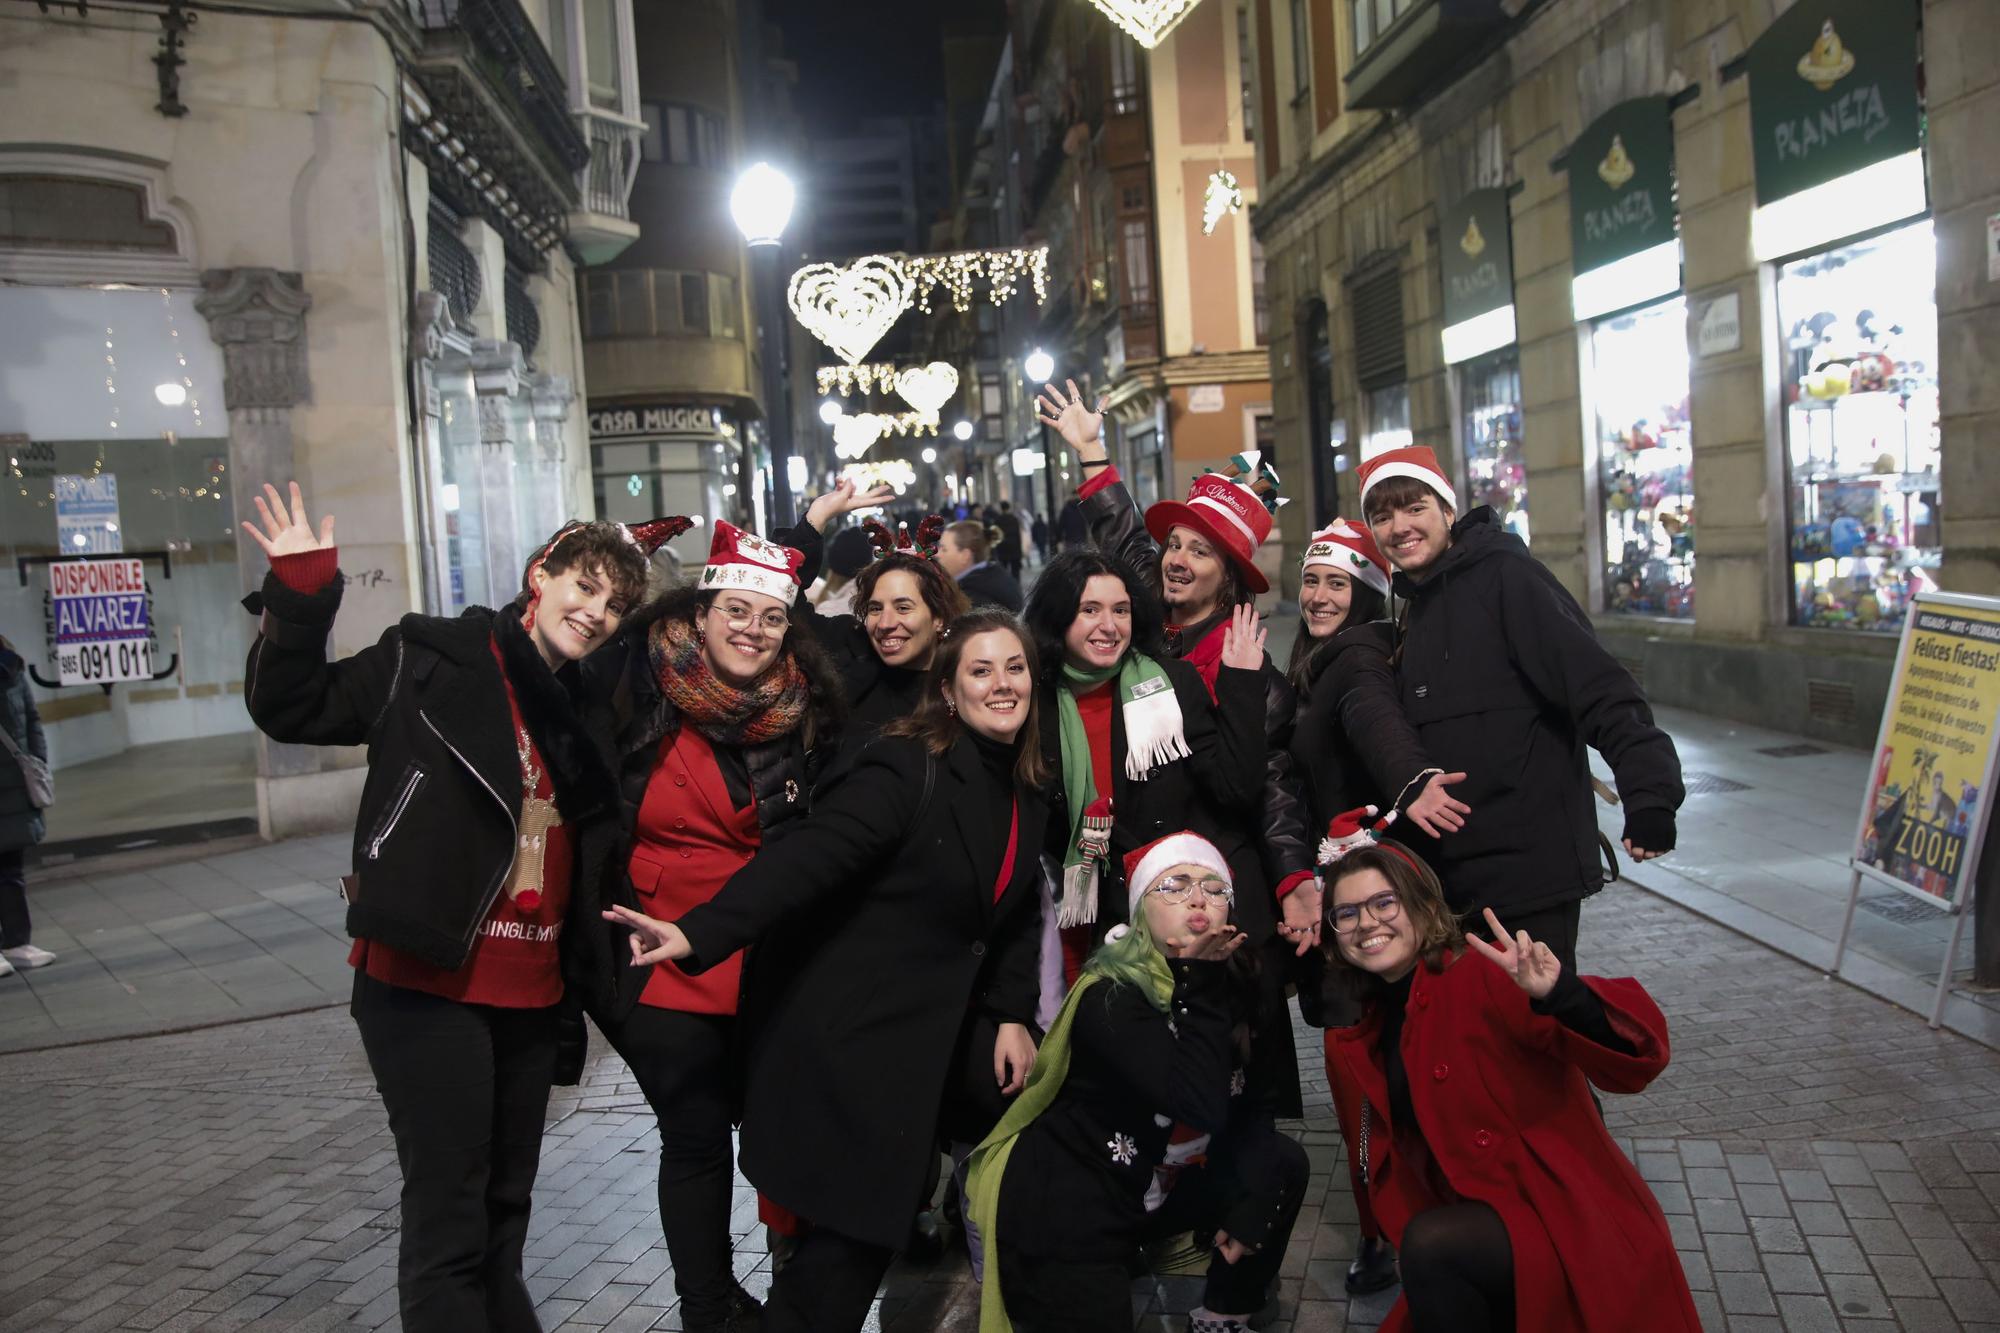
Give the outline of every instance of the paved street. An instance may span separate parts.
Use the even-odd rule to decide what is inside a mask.
[[[1651,894],[1620,883],[1588,904],[1581,952],[1591,970],[1644,978],[1672,1019],[1675,1061],[1664,1079],[1644,1096],[1606,1099],[1606,1115],[1667,1209],[1709,1329],[2000,1329],[2000,1061],[1983,1047],[1788,960]],[[8,1205],[0,1219],[0,1330],[393,1328],[397,1179],[392,1146],[347,1016],[331,1009],[191,1032],[0,1056],[0,1151],[8,1165]],[[552,1110],[529,1258],[532,1283],[549,1329],[679,1327],[653,1200],[656,1136],[624,1067],[600,1048],[582,1088],[563,1090]],[[1281,1331],[1371,1328],[1384,1305],[1350,1306],[1340,1292],[1353,1211],[1311,1032],[1300,1032],[1311,1114],[1301,1128],[1317,1173],[1284,1275]],[[928,1270],[898,1269],[880,1306],[881,1329],[972,1328],[977,1295],[957,1258]],[[1187,1281],[1136,1288],[1153,1330],[1173,1327],[1156,1312],[1183,1309],[1199,1295]],[[745,1239],[739,1262],[753,1291],[767,1280],[760,1239]],[[742,1232],[753,1225],[747,1189],[735,1217]]]

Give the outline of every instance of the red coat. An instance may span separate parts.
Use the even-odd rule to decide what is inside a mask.
[[[1377,1048],[1378,1015],[1328,1034],[1327,1053],[1361,1089],[1370,1107],[1370,1202],[1387,1238],[1398,1246],[1413,1215],[1444,1202],[1424,1170],[1424,1151],[1458,1197],[1492,1206],[1505,1224],[1513,1248],[1517,1328],[1544,1333],[1574,1330],[1596,1333],[1700,1333],[1700,1324],[1664,1215],[1648,1186],[1606,1130],[1585,1080],[1613,1094],[1639,1092],[1668,1065],[1666,1019],[1639,983],[1631,979],[1581,978],[1602,1000],[1613,1029],[1635,1047],[1635,1055],[1621,1055],[1532,1010],[1526,994],[1489,961],[1466,953],[1436,972],[1420,965],[1412,980],[1401,1050],[1422,1135],[1390,1123],[1386,1073]],[[1380,1333],[1403,1333],[1409,1326],[1406,1302],[1398,1301]]]

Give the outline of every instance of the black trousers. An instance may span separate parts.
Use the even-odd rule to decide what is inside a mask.
[[[409,1333],[460,1333],[467,1329],[535,1333],[540,1327],[522,1274],[522,1257],[556,1052],[557,1008],[505,1009],[467,1004],[378,982],[357,969],[351,1009],[390,1121],[403,1178],[398,1283],[402,1327]]]
[[[765,1302],[762,1333],[858,1333],[866,1321],[871,1305],[894,1256],[892,1250],[815,1226],[803,1235],[795,1252],[777,1276]]]
[[[735,1288],[729,1222],[733,1187],[732,1118],[732,1050],[737,1020],[733,1016],[694,1013],[641,1005],[635,1006],[626,1020],[606,1029],[607,1038],[632,1071],[657,1118],[661,1145],[658,1190],[660,1218],[686,1323],[721,1323],[729,1312]]]
[[[1533,940],[1547,944],[1568,973],[1576,972],[1575,954],[1580,926],[1581,900],[1571,901],[1531,912],[1509,915],[1495,911],[1507,932],[1526,931]],[[1490,941],[1491,933],[1482,913],[1474,913],[1463,922],[1466,930]]]
[[[0,849],[0,948],[19,948],[31,943],[31,923],[26,895],[25,876],[25,847]]]

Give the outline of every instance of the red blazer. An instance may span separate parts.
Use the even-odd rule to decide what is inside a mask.
[[[1582,977],[1602,1001],[1614,1030],[1636,1048],[1633,1056],[1618,1054],[1533,1011],[1527,995],[1488,960],[1464,953],[1435,972],[1420,964],[1413,979],[1401,1046],[1421,1131],[1391,1125],[1385,1069],[1377,1049],[1378,1014],[1329,1035],[1328,1054],[1360,1088],[1371,1110],[1369,1199],[1385,1234],[1397,1246],[1414,1214],[1452,1199],[1438,1193],[1425,1159],[1459,1197],[1488,1204],[1501,1216],[1513,1247],[1517,1328],[1544,1333],[1573,1330],[1595,1333],[1700,1333],[1700,1324],[1664,1215],[1647,1185],[1607,1132],[1585,1081],[1614,1094],[1640,1091],[1667,1066],[1669,1055],[1665,1017],[1637,981]],[[1403,1333],[1409,1326],[1406,1302],[1398,1301],[1380,1333]]]

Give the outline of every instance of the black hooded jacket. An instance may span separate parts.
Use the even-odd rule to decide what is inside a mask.
[[[1671,849],[1675,813],[1685,796],[1673,741],[1657,725],[1635,680],[1599,642],[1583,608],[1487,506],[1478,507],[1454,525],[1451,544],[1420,582],[1397,572],[1394,592],[1406,601],[1398,650],[1401,703],[1434,764],[1469,775],[1452,793],[1473,809],[1464,829],[1423,847],[1457,911],[1493,907],[1500,917],[1582,899],[1606,883],[1585,746],[1597,749],[1612,768],[1627,815],[1627,834],[1653,852]]]

